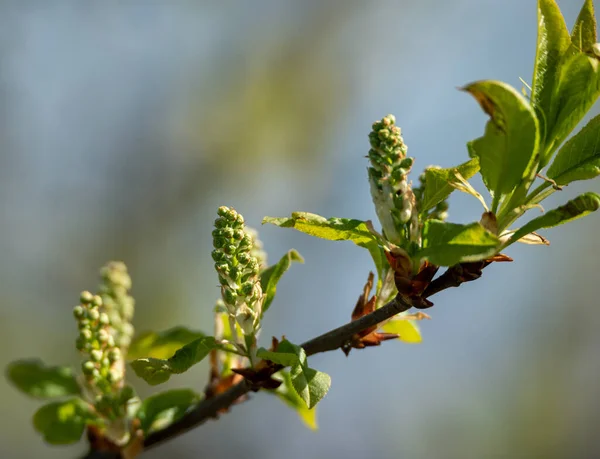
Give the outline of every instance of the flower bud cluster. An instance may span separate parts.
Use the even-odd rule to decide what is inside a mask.
[[[232,209],[223,206],[218,209],[218,217],[215,221],[215,229],[213,233],[213,242],[214,248],[212,255],[221,286],[221,292],[223,301],[231,319],[235,320],[245,336],[255,336],[260,328],[260,320],[262,312],[263,293],[261,288],[259,275],[260,261],[252,253],[255,248],[255,238],[245,229],[243,216]]]
[[[131,323],[134,313],[134,299],[128,293],[131,288],[131,279],[128,273],[126,265],[123,262],[113,261],[103,267],[100,271],[102,282],[99,288],[99,292],[103,301],[103,308],[109,317],[111,326],[111,332],[114,338],[116,345],[125,353],[130,343],[134,333],[134,329]]]
[[[73,311],[79,330],[79,335],[76,341],[76,348],[86,355],[81,367],[86,384],[86,388],[98,412],[108,419],[115,419],[123,416],[124,403],[133,396],[131,389],[124,385],[124,375],[125,363],[120,349],[116,344],[112,333],[109,315],[104,308],[101,296],[85,291],[80,295],[80,304],[76,306]]]
[[[395,119],[394,115],[389,115],[373,124],[369,137],[371,148],[368,155],[371,164],[368,169],[371,195],[386,238],[399,246],[408,239],[412,239],[410,229],[418,218],[415,199],[407,178],[415,159],[406,156],[408,147],[404,144],[400,128],[395,125]]]
[[[448,211],[449,205],[447,199],[446,200],[440,201],[427,215],[426,219],[435,219],[445,221],[448,216]],[[420,185],[418,188],[414,188],[413,191],[416,199],[417,207],[421,209],[421,203],[424,196],[426,185],[427,187],[426,178],[426,174],[424,171],[419,178]],[[428,169],[438,167],[436,166],[431,166],[425,169]]]

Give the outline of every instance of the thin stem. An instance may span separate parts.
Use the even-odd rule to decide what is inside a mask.
[[[251,389],[250,385],[244,380],[222,393],[212,398],[203,400],[191,411],[175,422],[164,428],[149,435],[144,441],[144,448],[148,449],[174,437],[182,434],[202,424],[209,419],[218,417],[219,412],[227,409],[241,397],[248,393]],[[354,334],[383,322],[397,314],[409,310],[412,305],[407,301],[398,296],[394,299],[375,311],[358,319],[310,340],[301,345],[308,356],[341,348]]]

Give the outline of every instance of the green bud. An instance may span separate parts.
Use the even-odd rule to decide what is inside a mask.
[[[223,228],[223,227],[227,226],[228,223],[226,219],[222,217],[218,217],[214,222],[214,226],[217,228]]]
[[[95,362],[99,362],[101,361],[103,356],[103,352],[100,350],[92,350],[90,353],[91,360]]]
[[[237,228],[239,229],[234,230],[232,236],[234,240],[241,241],[243,238],[245,234],[245,232],[241,229]]]
[[[111,364],[121,359],[121,353],[119,349],[120,348],[112,348],[108,353],[108,358]]]
[[[222,206],[218,208],[217,212],[219,216],[223,217],[227,217],[231,211],[228,207],[224,206]]]
[[[227,287],[226,286],[223,290],[223,300],[224,300],[226,304],[235,305],[237,301],[238,297],[237,293],[234,292],[234,291]]]
[[[93,300],[93,304],[96,306],[101,306],[102,304],[102,297],[98,295],[94,295]]]
[[[249,270],[256,272],[258,272],[259,266],[259,264],[256,258],[252,257],[248,262],[247,267]]]
[[[223,252],[228,255],[232,255],[236,253],[237,249],[238,248],[234,245],[232,244],[228,244],[223,247]]]
[[[252,248],[253,244],[253,238],[248,234],[246,234],[242,239],[239,244],[239,250],[248,250]]]
[[[248,252],[242,252],[237,255],[237,259],[240,264],[245,265],[249,262],[251,258],[252,258]]]
[[[237,280],[241,274],[243,269],[242,267],[238,265],[239,266],[232,267],[229,272],[230,279]]]
[[[106,329],[100,329],[98,332],[98,341],[101,343],[106,343],[110,335],[109,334]]]
[[[97,308],[95,308],[88,311],[88,315],[89,319],[93,321],[97,321],[99,319],[100,313]]]
[[[74,307],[73,312],[75,318],[78,319],[83,318],[85,313],[85,312],[84,308],[80,305],[78,305]]]
[[[111,322],[107,313],[104,312],[99,314],[99,323],[102,325],[107,325]]]
[[[221,262],[224,260],[225,256],[225,255],[222,251],[218,250],[213,250],[211,253],[211,255],[214,261],[217,262]]]
[[[91,375],[92,373],[96,368],[94,362],[90,361],[84,361],[82,364],[81,369],[82,367],[82,372],[86,375]]]
[[[94,296],[88,291],[83,291],[80,295],[80,300],[82,304],[89,304],[93,302]]]
[[[241,286],[240,290],[240,294],[246,297],[250,296],[253,294],[255,282],[246,282]]]
[[[87,341],[80,336],[76,338],[76,349],[80,351],[84,351],[86,348]]]
[[[92,336],[92,332],[89,328],[85,328],[81,330],[80,331],[80,335],[79,335],[82,340],[87,341],[91,340]]]
[[[224,237],[228,239],[229,239],[233,238],[234,234],[234,229],[230,227],[226,227],[221,229],[222,235]]]

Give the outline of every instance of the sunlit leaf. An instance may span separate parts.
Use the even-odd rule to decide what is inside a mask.
[[[558,153],[546,174],[549,178],[554,180],[559,185],[566,185],[574,181],[592,179],[600,174],[600,114],[593,119],[579,132],[565,143]]]
[[[477,222],[466,225],[448,223],[436,220],[429,220],[424,223],[423,234],[423,248],[419,253],[420,257],[428,259],[432,264],[440,266],[452,266],[461,262],[466,262],[480,260],[487,258],[495,253],[499,246],[499,239],[487,230]]]
[[[149,385],[156,385],[167,381],[172,374],[178,374],[187,371],[189,368],[203,360],[210,352],[213,349],[229,350],[228,348],[216,342],[215,337],[204,337],[193,341],[182,347],[175,352],[172,357],[166,359],[146,358],[136,359],[130,363],[137,376],[142,377]]]
[[[548,118],[548,123],[552,122],[552,142],[548,144],[542,163],[544,166],[551,158],[551,154],[567,137],[582,119],[596,101],[600,95],[600,62],[598,58],[589,56],[585,54],[577,54],[568,58],[561,69],[560,82],[551,114]]]
[[[394,319],[384,324],[381,328],[383,332],[394,334],[399,334],[398,339],[407,343],[422,343],[422,338],[418,324],[415,320]]]
[[[189,389],[177,389],[163,392],[150,396],[144,400],[135,416],[140,420],[141,428],[145,434],[165,427],[180,418],[201,399],[201,396]]]
[[[127,354],[128,359],[136,359],[146,357],[150,357],[160,359],[165,359],[170,357],[180,348],[193,341],[206,336],[203,332],[194,331],[182,326],[178,326],[159,332],[154,332],[150,331],[139,334],[132,341]]]
[[[451,183],[456,181],[456,172],[459,172],[464,179],[469,179],[479,171],[479,163],[477,158],[474,158],[456,167],[443,169],[441,168],[427,168],[425,171],[425,182],[426,184],[423,197],[419,211],[423,214],[433,208],[439,203],[445,200],[455,189]]]
[[[303,259],[297,251],[292,249],[287,252],[275,265],[270,266],[261,272],[261,285],[263,292],[266,296],[265,300],[262,307],[262,314],[264,314],[269,307],[275,296],[278,282],[291,265],[293,261],[304,263]]]
[[[600,195],[592,192],[588,192],[583,194],[561,206],[557,208],[547,212],[541,216],[534,219],[529,222],[515,232],[507,243],[509,245],[528,234],[543,228],[549,228],[563,224],[582,217],[600,208]]]
[[[288,406],[294,410],[306,426],[313,430],[317,430],[316,411],[316,407],[311,409],[308,408],[305,402],[297,393],[292,384],[292,379],[289,371],[283,370],[272,376],[277,380],[282,381],[282,385],[277,390],[269,391],[275,395]]]
[[[571,38],[572,44],[579,50],[588,52],[597,41],[597,27],[593,3],[593,0],[586,0],[579,14],[572,31]]]
[[[495,204],[504,196],[510,193],[525,179],[531,178],[537,159],[537,154],[539,143],[539,131],[537,118],[533,109],[529,103],[518,91],[502,82],[492,81],[481,81],[470,84],[463,89],[473,95],[490,118],[486,126],[484,136],[470,142],[469,152],[479,159],[480,170],[484,183],[494,198]]]
[[[551,113],[551,109],[555,95],[554,92],[558,85],[561,63],[563,57],[571,45],[571,39],[563,16],[555,0],[538,0],[538,32],[536,53],[532,83],[532,104],[541,115],[540,118],[545,118]],[[551,130],[551,125],[545,128],[546,136]]]
[[[282,340],[275,351],[268,351],[260,348],[256,356],[286,366],[291,366],[290,372],[292,385],[298,395],[306,404],[309,409],[313,408],[327,393],[331,384],[331,379],[328,375],[308,367],[307,358],[306,354],[303,348],[286,340]]]
[[[88,421],[93,420],[94,416],[89,405],[79,398],[72,398],[65,401],[49,403],[38,409],[33,418],[33,423],[36,430],[43,435],[45,441],[51,444],[57,445],[74,443],[80,440]]]
[[[46,366],[40,359],[29,359],[11,362],[7,368],[7,378],[21,391],[30,396],[37,398],[53,398],[79,394],[80,388],[71,368],[67,367],[51,366]]]

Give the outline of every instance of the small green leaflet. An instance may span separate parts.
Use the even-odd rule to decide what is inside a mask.
[[[512,236],[506,245],[510,245],[526,235],[543,228],[549,228],[560,225],[584,216],[599,209],[600,207],[600,195],[592,192],[588,192],[583,194],[561,206],[557,208],[547,212],[543,215],[532,220],[516,231]]]
[[[262,313],[263,315],[270,306],[275,296],[278,282],[291,265],[292,261],[303,263],[304,261],[300,254],[295,250],[291,249],[276,264],[268,267],[260,273],[260,279],[263,292],[266,296],[265,300],[262,306]]]
[[[393,319],[385,323],[381,328],[382,331],[387,333],[398,334],[398,339],[407,343],[422,343],[422,338],[417,321],[398,318],[397,319]]]
[[[161,359],[165,359],[173,355],[177,350],[193,341],[206,336],[203,332],[194,331],[182,326],[178,326],[159,332],[150,331],[139,334],[133,340],[128,350],[127,358],[131,360],[147,357]]]
[[[478,222],[465,225],[448,223],[437,220],[429,220],[424,223],[423,234],[423,249],[417,254],[422,258],[426,258],[436,266],[452,266],[461,262],[468,262],[486,259],[497,252],[500,242],[497,237],[488,231]]]
[[[490,117],[483,136],[469,143],[469,153],[479,158],[480,170],[484,183],[493,196],[492,211],[496,209],[497,205],[502,197],[512,192],[521,182],[530,178],[535,172],[539,142],[539,130],[537,117],[529,102],[515,89],[504,83],[496,81],[479,81],[462,88],[471,94]]]
[[[326,218],[319,215],[306,212],[293,212],[291,217],[265,217],[262,222],[263,224],[268,223],[284,228],[293,228],[306,234],[324,239],[336,241],[352,241],[357,245],[367,249],[371,255],[375,264],[380,280],[386,263],[385,258],[380,247],[383,243],[376,234],[369,229],[370,222],[352,219],[342,218]]]
[[[540,118],[545,119],[550,115],[555,95],[555,91],[558,86],[560,69],[563,57],[571,45],[571,39],[563,16],[558,6],[554,0],[538,0],[538,32],[536,53],[532,83],[532,103],[537,111],[541,113]],[[549,137],[552,127],[549,121],[542,138]]]
[[[11,362],[8,366],[7,371],[7,378],[20,390],[31,397],[40,398],[53,398],[62,397],[68,395],[75,395],[80,393],[80,387],[70,367],[46,366],[40,359],[28,359]]]
[[[465,179],[469,179],[479,171],[479,163],[478,158],[474,158],[456,167],[444,169],[430,167],[425,170],[425,182],[426,184],[420,210],[421,214],[425,213],[447,198],[455,188],[450,184],[456,181],[456,172],[459,172]]]
[[[95,416],[90,410],[90,406],[79,398],[74,397],[68,400],[59,402],[53,402],[45,405],[38,409],[33,418],[33,423],[36,430],[43,435],[45,441],[51,444],[58,445],[75,443],[79,441],[83,433],[87,423],[94,420]]]
[[[278,398],[295,411],[306,426],[313,430],[317,430],[316,411],[316,407],[311,409],[308,408],[305,402],[297,393],[292,384],[292,378],[289,371],[283,370],[272,376],[276,379],[282,381],[282,385],[276,390],[269,391],[278,397]]]
[[[541,166],[547,164],[551,158],[552,152],[564,141],[593,105],[600,95],[600,61],[596,58],[580,53],[568,58],[561,67],[560,82],[557,93],[554,97],[555,102],[551,115],[547,118],[549,122],[554,120],[552,134],[548,139],[548,145]]]
[[[586,0],[579,14],[572,31],[571,38],[572,43],[578,50],[586,52],[591,50],[592,46],[597,42],[597,28],[593,2],[592,0]]]
[[[292,385],[299,397],[305,402],[307,407],[311,409],[324,397],[330,388],[331,382],[329,375],[318,371],[308,367],[306,354],[303,348],[293,344],[286,340],[282,340],[279,344],[276,351],[268,351],[261,347],[257,352],[257,357],[285,366],[291,366],[290,372]]]
[[[178,389],[174,390],[170,390],[153,395],[144,400],[135,416],[140,420],[142,430],[146,434],[165,427],[183,416],[188,410],[194,406],[201,400],[201,396],[189,389]]]
[[[177,350],[169,359],[143,358],[132,361],[131,365],[137,376],[142,377],[149,385],[156,385],[166,382],[172,374],[179,374],[184,372],[205,358],[213,349],[228,350],[228,348],[216,342],[215,337],[204,337],[193,341]]]
[[[598,115],[587,124],[583,129],[570,139],[565,144],[559,151],[551,166],[548,170],[546,175],[553,180],[559,185],[566,185],[574,181],[592,179],[600,174],[600,115]]]

